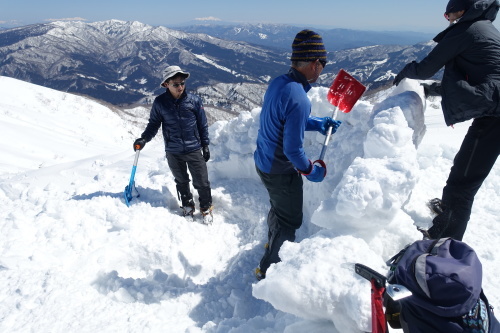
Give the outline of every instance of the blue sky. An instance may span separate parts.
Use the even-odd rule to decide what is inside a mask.
[[[365,30],[403,30],[427,32],[438,32],[445,28],[447,23],[442,16],[448,0],[421,0],[412,2],[401,0],[367,0],[345,1],[319,0],[315,1],[277,0],[255,0],[251,1],[217,0],[152,1],[148,0],[90,0],[80,1],[46,0],[0,0],[0,26],[25,25],[35,23],[42,23],[52,20],[80,18],[90,22],[114,19],[129,21],[137,21],[154,26],[161,25],[167,26],[179,24],[201,18],[211,17],[224,21],[258,23],[283,23],[306,27],[316,27],[323,26]],[[500,25],[499,19],[495,23],[498,29]]]

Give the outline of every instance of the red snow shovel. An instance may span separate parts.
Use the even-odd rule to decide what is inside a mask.
[[[333,120],[335,118],[338,109],[345,113],[349,113],[359,98],[362,96],[366,89],[366,87],[344,70],[342,68],[338,73],[328,92],[327,97],[328,101],[335,107],[332,116]],[[327,146],[331,137],[332,127],[329,127],[322,149],[319,159],[316,161],[323,161]]]

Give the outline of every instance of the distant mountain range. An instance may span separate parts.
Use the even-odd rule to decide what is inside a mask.
[[[229,112],[230,116],[242,110],[249,110],[260,105],[268,82],[273,78],[288,71],[291,41],[300,28],[280,25],[251,25],[226,27],[214,26],[198,26],[180,27],[176,30],[164,27],[155,27],[136,22],[111,20],[93,23],[74,22],[57,22],[0,30],[0,74],[59,90],[87,95],[115,105],[147,104],[164,89],[159,87],[163,69],[169,65],[179,65],[192,74],[188,82],[188,88],[202,95],[207,106],[215,112]],[[337,40],[337,45],[352,45],[357,47],[328,52],[329,62],[318,83],[326,86],[330,85],[336,73],[342,68],[353,74],[372,90],[391,82],[395,74],[408,62],[423,58],[434,46],[428,41],[409,46],[409,35],[401,39],[393,37],[394,44],[389,44],[390,35],[385,34],[336,29],[322,32],[329,51],[328,39]]]
[[[182,26],[176,26],[171,28],[190,33],[202,33],[227,40],[242,41],[254,44],[280,49],[289,52],[293,38],[297,32],[303,29],[309,28],[319,33],[322,37],[328,51],[335,51],[375,45],[405,45],[407,46],[431,40],[435,34],[401,31],[368,31],[344,29],[322,29],[276,24],[232,24],[230,23],[220,24],[216,22],[192,22],[194,23]]]
[[[72,22],[59,22],[33,25],[0,31],[0,74],[65,91],[85,94],[115,104],[132,103],[159,93],[163,69],[169,65],[179,65],[193,74],[189,82],[191,87],[220,83],[239,83],[243,82],[264,83],[272,77],[286,70],[285,56],[269,49],[240,42],[223,40],[203,34],[191,34],[162,27],[153,27],[137,22],[127,22],[111,20],[94,23]]]

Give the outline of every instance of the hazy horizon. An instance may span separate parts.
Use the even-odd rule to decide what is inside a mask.
[[[92,0],[68,4],[61,0],[55,0],[48,3],[30,0],[10,3],[8,8],[2,8],[0,15],[0,26],[7,28],[63,20],[81,20],[87,22],[103,21],[113,19],[125,21],[137,21],[154,26],[167,26],[182,25],[191,21],[208,20],[215,22],[288,24],[294,26],[315,27],[326,29],[342,28],[357,30],[388,31],[409,31],[425,33],[437,33],[446,28],[447,23],[443,16],[447,1],[424,0],[417,3],[395,2],[387,3],[362,0],[355,2],[332,3],[331,1],[321,0],[306,5],[296,0],[271,2],[260,0],[237,4],[227,0],[220,0],[216,3],[197,0],[186,2],[169,3],[146,0],[141,2],[125,0],[121,1],[110,0],[106,2]],[[499,29],[500,23],[496,19],[495,26]]]

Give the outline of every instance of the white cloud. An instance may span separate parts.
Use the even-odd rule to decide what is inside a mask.
[[[62,18],[56,19],[48,18],[50,19],[45,19],[45,21],[53,22],[54,21],[88,21],[87,19],[78,17],[73,17],[75,18]]]
[[[202,21],[221,21],[221,19],[220,18],[216,18],[216,17],[211,16],[209,17],[195,18],[195,20]]]
[[[0,24],[16,25],[20,24],[20,22],[16,20],[0,20]]]

